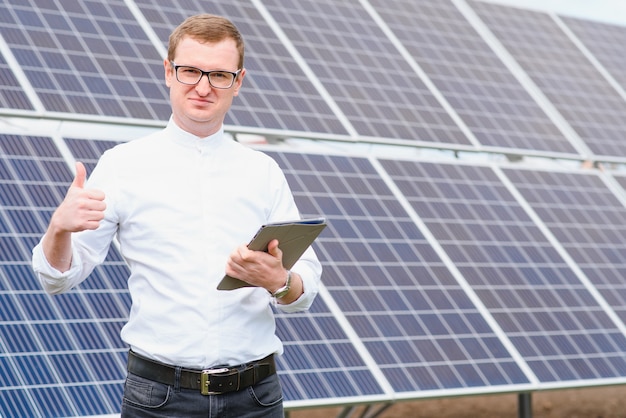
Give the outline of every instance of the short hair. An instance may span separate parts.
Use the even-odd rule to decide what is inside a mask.
[[[180,25],[174,29],[169,38],[168,53],[168,60],[173,61],[175,57],[176,49],[179,43],[187,36],[204,43],[216,43],[228,39],[234,39],[239,55],[238,69],[243,68],[244,60],[244,43],[242,35],[234,24],[228,19],[224,17],[210,14],[200,14],[186,18]]]

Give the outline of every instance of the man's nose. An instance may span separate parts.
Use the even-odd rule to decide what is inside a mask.
[[[212,87],[209,80],[209,75],[207,74],[203,74],[199,81],[196,85],[196,91],[201,95],[205,95],[209,93],[211,91]]]

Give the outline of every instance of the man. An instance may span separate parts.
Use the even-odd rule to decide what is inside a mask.
[[[130,347],[127,377],[122,404],[122,417],[283,417],[282,393],[275,369],[274,354],[282,353],[282,344],[276,335],[271,303],[288,312],[308,309],[317,293],[322,268],[312,249],[307,250],[290,273],[282,267],[282,253],[276,240],[271,242],[267,253],[248,250],[246,244],[261,224],[300,217],[282,170],[271,158],[225,137],[223,127],[225,116],[245,77],[243,39],[229,20],[213,15],[200,15],[187,18],[169,37],[168,58],[164,60],[165,80],[170,92],[172,115],[166,129],[105,151],[86,184],[85,167],[77,162],[76,175],[64,199],[52,216],[47,231],[33,251],[33,267],[47,293],[61,293],[79,284],[105,257],[115,236],[131,271],[128,284],[132,302],[128,323],[122,328],[121,337]],[[215,288],[225,273],[255,286],[222,292]]]

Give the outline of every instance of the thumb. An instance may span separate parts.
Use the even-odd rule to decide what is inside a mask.
[[[84,188],[84,186],[86,179],[86,169],[82,162],[76,162],[75,166],[76,170],[75,176],[71,186],[72,187]]]
[[[268,250],[267,252],[271,255],[282,260],[282,251],[279,247],[279,241],[275,239],[273,239],[268,245]]]

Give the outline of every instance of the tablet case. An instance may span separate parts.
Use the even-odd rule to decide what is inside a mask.
[[[261,226],[248,245],[249,250],[263,251],[267,252],[269,242],[276,238],[279,242],[279,247],[283,253],[283,266],[287,269],[291,269],[292,267],[327,225],[324,218],[314,218],[291,221],[271,223]],[[238,279],[225,275],[217,287],[218,290],[231,290],[243,287],[251,287],[253,285]]]

